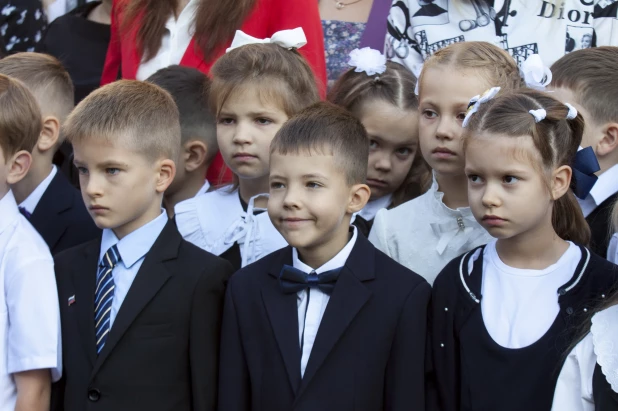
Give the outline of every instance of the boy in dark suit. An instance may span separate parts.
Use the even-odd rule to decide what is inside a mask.
[[[207,192],[211,185],[205,178],[207,171],[218,151],[218,146],[216,132],[216,120],[211,112],[208,102],[210,86],[210,80],[205,74],[194,68],[175,65],[159,70],[146,80],[162,88],[171,94],[179,110],[181,131],[181,140],[180,157],[178,161],[176,177],[165,193],[164,204],[169,216],[174,216],[174,206],[182,201],[186,200]]]
[[[180,143],[180,128],[177,109],[170,95],[155,85],[134,81],[119,81],[95,91],[78,105],[67,121],[66,134],[74,147],[74,162],[79,172],[83,198],[98,227],[103,229],[102,237],[62,253],[56,257],[55,262],[61,311],[65,376],[64,411],[102,410],[127,411],[132,410],[167,411],[212,410],[216,407],[218,351],[225,284],[232,271],[230,264],[183,240],[176,227],[162,208],[163,193],[173,180]]]
[[[269,215],[274,225],[290,245],[241,270],[232,277],[227,291],[223,322],[218,409],[222,411],[320,410],[325,411],[424,410],[424,367],[427,311],[431,287],[419,276],[400,265],[376,249],[350,225],[351,215],[361,210],[369,199],[370,190],[365,184],[368,153],[366,132],[359,121],[344,110],[327,103],[318,103],[289,120],[279,131],[271,144]]]
[[[73,85],[67,72],[55,58],[47,55],[35,53],[19,53],[0,60],[0,73],[21,80],[35,97],[40,107],[43,120],[43,128],[32,154],[33,162],[27,176],[21,181],[11,186],[21,211],[43,238],[54,255],[66,249],[90,240],[100,235],[100,231],[96,227],[85,207],[79,191],[74,188],[63,174],[53,163],[53,159],[63,140],[61,129],[62,124],[73,108]]]
[[[608,247],[611,236],[614,232],[610,223],[610,218],[613,205],[618,201],[618,105],[618,81],[616,77],[618,66],[618,47],[596,47],[576,51],[566,55],[554,63],[551,68],[553,75],[551,87],[555,97],[566,103],[571,103],[585,119],[585,127],[581,145],[585,148],[589,146],[593,149],[600,165],[598,179],[586,197],[578,200],[591,230],[590,248],[598,255],[608,259]]]

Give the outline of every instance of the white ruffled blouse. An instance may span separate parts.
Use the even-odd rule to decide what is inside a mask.
[[[602,371],[613,391],[618,392],[618,304],[595,314],[592,318],[591,331],[568,355],[558,379],[552,407],[552,411],[595,411],[593,395],[593,376],[597,362],[600,366]]]
[[[423,195],[390,210],[380,210],[375,217],[373,228],[369,236],[370,241],[379,249],[401,264],[423,277],[431,284],[446,264],[456,257],[478,246],[488,243],[492,238],[489,234],[475,219],[469,207],[453,209],[446,206],[442,201],[444,194],[438,190],[438,185],[435,177],[431,188]]]
[[[230,187],[224,187],[218,190],[206,193],[184,201],[175,206],[176,223],[180,232],[184,239],[213,254],[220,255],[237,243],[240,247],[243,267],[281,248],[287,246],[287,242],[275,228],[266,212],[254,216],[254,211],[261,210],[253,208],[255,199],[266,194],[253,197],[249,201],[246,213],[240,201],[238,190],[230,191]]]

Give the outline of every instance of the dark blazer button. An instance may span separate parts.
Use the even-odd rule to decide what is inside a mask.
[[[572,307],[568,307],[566,310],[566,312],[568,315],[572,315],[574,312],[574,311]]]
[[[97,402],[100,399],[101,395],[100,391],[97,389],[90,389],[88,392],[88,399],[93,402]]]

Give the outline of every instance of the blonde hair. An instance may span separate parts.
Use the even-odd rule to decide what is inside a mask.
[[[76,107],[67,120],[64,131],[68,140],[72,143],[96,139],[126,146],[130,149],[144,155],[153,160],[163,158],[177,160],[181,144],[181,134],[178,109],[170,94],[154,84],[130,80],[122,80],[107,85],[93,92]]]

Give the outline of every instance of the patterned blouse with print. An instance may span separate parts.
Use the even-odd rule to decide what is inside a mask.
[[[26,51],[34,51],[37,44],[42,40],[47,24],[46,17],[40,0],[0,0],[0,51],[3,54],[11,54]]]

